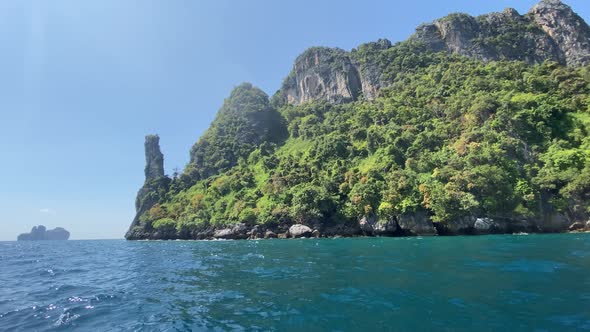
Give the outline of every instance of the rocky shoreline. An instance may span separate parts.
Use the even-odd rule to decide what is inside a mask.
[[[172,228],[164,229],[154,229],[136,228],[129,231],[125,237],[129,240],[235,240],[309,238],[369,237],[443,236],[536,233],[573,233],[590,232],[590,220],[583,222],[579,221],[571,223],[563,216],[557,215],[541,220],[516,220],[466,217],[454,223],[432,223],[425,215],[418,214],[411,216],[406,216],[386,222],[379,221],[369,218],[363,218],[357,223],[330,225],[310,225],[298,224],[271,226],[255,225],[251,226],[241,223],[232,226],[218,227],[210,226],[187,231],[178,231]]]

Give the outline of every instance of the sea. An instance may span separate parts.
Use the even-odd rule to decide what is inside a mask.
[[[130,242],[121,240],[22,242],[0,242],[0,331],[577,331],[590,330],[590,234],[559,234],[537,235],[520,234],[496,236],[373,238],[225,241],[148,241]]]

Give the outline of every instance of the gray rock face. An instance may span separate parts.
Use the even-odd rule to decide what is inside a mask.
[[[538,63],[548,60],[563,62],[562,54],[554,41],[538,26],[527,16],[521,16],[513,9],[508,9],[503,12],[484,15],[477,17],[473,17],[466,14],[453,14],[417,28],[416,33],[410,38],[424,42],[429,49],[436,52],[445,51],[485,61],[502,60],[518,60],[530,63]]]
[[[47,230],[45,226],[39,225],[40,226],[33,227],[30,233],[25,233],[18,236],[17,241],[29,241],[52,240],[68,240],[71,234],[66,230],[64,228],[58,227],[52,230]]]
[[[585,224],[581,222],[575,222],[569,226],[568,229],[570,231],[572,231],[581,230],[585,228]]]
[[[392,218],[388,220],[379,220],[374,216],[372,217],[364,217],[359,221],[359,225],[364,235],[383,236],[392,235],[396,232],[398,227],[396,220]]]
[[[261,226],[259,225],[255,225],[252,229],[247,232],[246,234],[248,237],[248,239],[259,239],[264,238],[265,233]]]
[[[420,25],[408,41],[425,45],[428,51],[457,54],[484,61],[507,60],[517,60],[532,64],[552,60],[568,66],[580,66],[590,63],[590,26],[568,6],[558,0],[543,0],[524,15],[520,15],[516,10],[509,8],[503,11],[474,17],[466,14],[452,14],[431,23]],[[392,83],[382,78],[383,68],[396,59],[386,56],[381,58],[380,53],[394,46],[385,38],[376,42],[363,44],[350,53],[336,48],[315,47],[307,50],[296,59],[292,72],[285,80],[278,94],[283,103],[298,105],[308,102],[322,100],[335,104],[357,100],[361,95],[368,99],[377,97],[380,89]],[[372,56],[366,57],[356,57],[363,52]]]
[[[288,232],[290,236],[291,237],[295,238],[306,237],[310,237],[312,234],[312,230],[310,227],[300,224],[295,224],[290,227]]]
[[[325,100],[331,103],[341,103],[353,101],[357,99],[361,92],[362,86],[357,68],[353,64],[347,52],[337,48],[315,47],[307,50],[297,58],[291,73],[284,82],[282,90],[285,101],[290,104],[297,105],[312,101],[321,100]]]
[[[508,225],[505,224],[501,225],[497,222],[490,218],[482,217],[469,216],[465,216],[465,217],[457,219],[445,224],[446,230],[452,234],[476,234],[481,235],[486,234],[490,234],[498,232],[503,232],[507,231]]]
[[[215,230],[214,234],[213,235],[214,238],[223,239],[228,239],[232,237],[233,236],[233,232],[231,228],[227,228],[223,229]]]
[[[398,223],[400,227],[403,231],[412,235],[437,235],[437,232],[431,220],[422,212],[417,212],[419,213],[401,215],[399,218]]]
[[[479,27],[475,18],[465,14],[454,14],[436,21],[430,25],[427,25],[425,31],[429,31],[429,35],[425,36],[429,41],[433,41],[435,44],[431,46],[434,51],[438,51],[449,50],[450,52],[468,56],[475,55],[471,51],[473,44],[472,40],[478,35]]]
[[[277,234],[269,230],[265,232],[264,237],[266,239],[276,238],[278,237]]]
[[[543,0],[533,7],[529,13],[537,25],[554,41],[558,48],[567,65],[574,66],[584,65],[590,62],[590,28],[583,19],[574,12],[570,7],[558,0]]]
[[[557,213],[550,213],[552,214],[547,214],[542,218],[536,221],[536,225],[541,232],[562,232],[568,230],[568,228],[572,223],[569,217],[563,214]]]
[[[358,59],[355,59],[354,63],[360,75],[363,96],[367,99],[371,100],[377,97],[381,88],[387,85],[387,82],[381,78],[382,70],[377,62]],[[386,39],[380,39],[376,42],[370,42],[359,46],[357,50],[353,50],[351,54],[353,58],[359,58],[356,56],[360,53],[366,52],[374,54],[382,52],[392,47],[392,43]]]
[[[582,223],[572,223],[572,220],[566,215],[555,212],[548,211],[540,218],[499,218],[495,219],[484,217],[466,216],[443,224],[445,233],[443,234],[476,234],[481,235],[486,234],[520,232],[565,232],[570,227],[584,226]]]
[[[364,217],[363,218],[359,220],[359,226],[364,234],[367,235],[372,235],[373,233],[373,226],[376,222],[375,218],[369,217],[370,218]]]
[[[472,216],[464,216],[466,217],[459,218],[445,224],[447,230],[454,234],[463,234],[471,232],[474,228],[474,225],[476,221],[476,218]]]
[[[390,235],[394,234],[397,230],[397,222],[393,219],[389,219],[391,220],[382,220],[377,223],[374,227],[374,234],[378,236],[389,235]]]
[[[164,168],[163,161],[164,163],[163,155],[160,150],[159,141],[159,135],[149,135],[145,137],[145,159],[146,157],[145,175],[146,181],[164,176]]]
[[[485,233],[487,233],[498,227],[498,226],[492,219],[488,218],[477,218],[474,224],[474,228],[476,232]]]
[[[247,225],[241,223],[229,228],[221,229],[217,230],[213,233],[213,237],[217,239],[245,239],[252,234],[248,234],[249,231]]]
[[[453,14],[417,28],[416,33],[410,38],[423,42],[433,51],[446,51],[486,61],[499,60],[518,60],[530,63],[540,63],[546,60],[551,60],[572,66],[584,65],[590,62],[590,28],[571,8],[558,0],[544,0],[535,6],[525,15],[519,15],[516,10],[509,8],[500,13],[494,13],[473,17],[466,14]]]

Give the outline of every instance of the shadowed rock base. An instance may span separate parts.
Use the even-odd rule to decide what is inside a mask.
[[[585,222],[579,221],[573,222],[566,216],[559,214],[552,214],[539,219],[518,219],[495,218],[468,216],[451,222],[443,223],[432,222],[429,216],[424,213],[414,213],[391,218],[386,221],[381,221],[373,217],[363,217],[356,223],[349,223],[320,225],[286,224],[271,226],[238,224],[221,228],[211,226],[194,229],[190,231],[178,232],[175,228],[161,229],[137,229],[129,234],[127,240],[173,240],[177,239],[188,240],[234,240],[245,239],[300,238],[369,237],[437,236],[474,235],[529,233],[550,233],[581,232],[590,231],[590,221]]]

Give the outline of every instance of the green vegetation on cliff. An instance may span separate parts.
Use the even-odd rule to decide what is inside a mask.
[[[191,149],[191,161],[185,173],[189,175],[191,179],[203,179],[227,170],[236,165],[240,158],[247,158],[250,153],[260,145],[264,143],[279,143],[286,137],[286,129],[283,120],[280,115],[270,104],[268,96],[261,90],[248,83],[244,83],[234,89],[229,97],[224,103],[210,127]]]
[[[170,189],[159,202],[141,216],[140,225],[147,229],[162,229],[182,235],[209,226],[219,227],[239,223],[273,226],[296,223],[333,225],[358,221],[362,216],[385,220],[423,211],[435,222],[445,224],[466,216],[496,217],[514,220],[541,217],[546,211],[553,210],[566,214],[573,219],[586,220],[590,211],[590,67],[571,68],[548,62],[538,65],[504,61],[486,63],[446,53],[415,52],[415,48],[402,44],[384,50],[361,48],[354,57],[379,59],[380,72],[390,81],[389,87],[381,89],[379,98],[336,105],[318,101],[296,106],[285,104],[275,110],[264,93],[248,84],[240,85],[225,102],[212,126],[191,150],[191,162],[182,175],[171,180]]]

